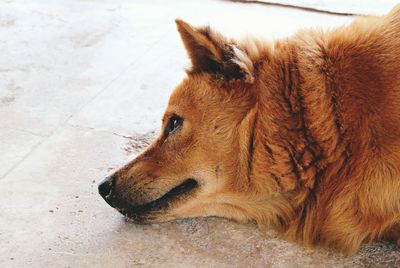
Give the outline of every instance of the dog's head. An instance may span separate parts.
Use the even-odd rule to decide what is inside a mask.
[[[140,223],[161,222],[181,218],[214,215],[242,220],[248,219],[245,207],[241,205],[245,199],[251,201],[251,197],[245,195],[252,163],[252,159],[256,98],[254,92],[254,68],[251,56],[252,52],[242,48],[233,41],[229,41],[207,27],[201,28],[194,28],[183,21],[177,20],[178,30],[191,60],[192,64],[187,77],[174,91],[162,121],[162,130],[159,136],[142,154],[102,182],[99,186],[99,192],[108,203],[135,221]]]

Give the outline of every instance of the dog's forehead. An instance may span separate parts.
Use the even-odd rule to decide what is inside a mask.
[[[211,98],[213,98],[217,93],[212,84],[212,82],[207,75],[190,75],[185,79],[177,86],[173,92],[170,97],[169,104],[171,106],[183,106],[188,105],[192,107],[195,103],[200,103],[205,102]]]

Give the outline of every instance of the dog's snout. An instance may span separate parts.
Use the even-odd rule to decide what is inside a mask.
[[[106,178],[99,184],[98,189],[99,193],[103,198],[109,205],[113,206],[112,200],[113,198],[113,193],[115,182],[115,176],[110,176]]]

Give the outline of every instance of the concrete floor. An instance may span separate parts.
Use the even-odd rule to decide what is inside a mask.
[[[300,27],[320,26],[325,28],[350,22],[350,18],[331,16],[268,6],[234,4],[221,1],[140,1],[118,0],[112,1],[88,0],[42,1],[0,0],[0,242],[0,267],[203,267],[400,267],[400,250],[393,245],[381,243],[366,246],[355,256],[347,257],[326,249],[308,249],[277,239],[275,232],[258,230],[256,226],[239,224],[216,218],[197,219],[145,226],[132,224],[107,205],[97,194],[97,183],[114,169],[135,156],[154,136],[170,92],[184,75],[183,68],[188,62],[174,25],[173,18],[180,17],[194,24],[211,24],[217,29],[231,36],[240,36],[247,33],[269,37],[281,37],[289,35]]]

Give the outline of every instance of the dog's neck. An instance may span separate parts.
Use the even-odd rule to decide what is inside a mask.
[[[348,158],[349,154],[345,139],[345,130],[336,109],[336,97],[330,89],[329,73],[320,72],[324,63],[320,48],[314,44],[298,43],[300,44],[286,43],[280,45],[274,52],[274,56],[266,61],[264,66],[261,65],[258,82],[255,86],[257,90],[257,111],[254,115],[254,122],[251,126],[256,131],[249,131],[253,136],[253,154],[251,163],[250,185],[253,177],[261,177],[265,179],[253,181],[264,181],[265,185],[258,185],[254,186],[264,190],[269,201],[274,200],[275,219],[270,221],[283,228],[288,225],[287,221],[294,221],[298,215],[307,213],[309,203],[315,206],[315,202],[307,202],[316,198],[317,186],[327,173],[338,172]],[[336,162],[335,169],[329,167],[332,162]],[[302,69],[298,66],[308,66]]]
[[[264,197],[251,202],[257,202],[257,209],[252,216],[259,223],[271,223],[298,237],[307,234],[309,238],[302,237],[303,241],[315,239],[306,229],[311,226],[317,231],[316,223],[323,224],[323,220],[329,212],[327,207],[334,197],[345,187],[347,178],[361,172],[358,168],[358,163],[366,161],[373,151],[377,156],[383,147],[379,148],[375,136],[391,138],[384,127],[371,129],[368,125],[367,115],[377,113],[373,109],[380,106],[381,92],[390,90],[389,85],[398,85],[400,76],[395,69],[381,70],[376,62],[384,62],[389,65],[391,59],[387,59],[380,51],[385,44],[377,41],[366,48],[365,43],[368,35],[363,32],[370,29],[363,28],[358,37],[347,35],[340,39],[336,36],[336,32],[329,33],[317,40],[313,32],[300,34],[288,40],[277,42],[272,50],[258,54],[264,57],[259,57],[255,63],[255,83],[252,90],[256,95],[256,100],[253,124],[248,123],[246,135],[254,134],[248,139],[253,145],[246,162],[250,161],[250,176],[243,172],[238,174],[249,182],[249,187],[258,192],[262,192]],[[393,129],[391,122],[381,122],[386,118],[382,115],[373,125],[380,126],[386,124]],[[400,133],[397,127],[393,133]],[[373,141],[369,145],[364,142]]]
[[[398,30],[399,24],[391,20],[382,21],[386,25],[368,24],[362,19],[350,26],[324,33],[319,31],[301,32],[290,39],[278,42],[270,51],[257,54],[257,62],[253,58],[255,77],[251,93],[256,96],[256,102],[243,123],[245,138],[238,137],[246,142],[247,150],[241,150],[242,167],[249,163],[247,172],[239,172],[236,179],[246,181],[246,186],[237,190],[244,195],[242,203],[232,202],[245,215],[237,218],[252,219],[262,225],[273,225],[284,231],[288,237],[311,244],[323,241],[331,245],[346,248],[349,252],[357,249],[361,243],[379,237],[388,223],[376,221],[377,215],[388,215],[384,205],[393,207],[393,200],[398,200],[398,194],[378,183],[398,180],[400,121],[398,114],[400,75],[397,67],[400,60]],[[368,220],[368,216],[383,229],[363,229],[361,219]],[[385,198],[369,196],[375,186],[380,190],[374,193],[390,196]],[[360,230],[364,233],[352,234],[348,230]],[[375,210],[371,215],[371,205]]]

